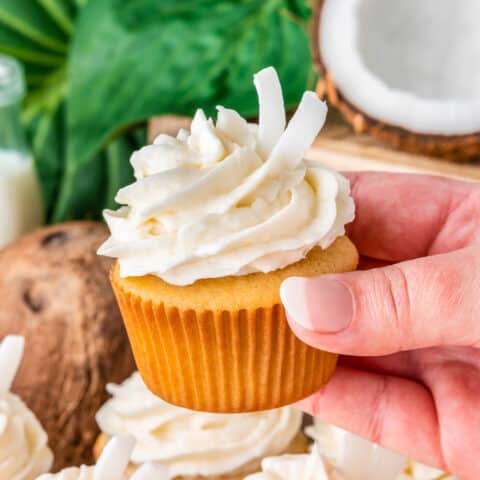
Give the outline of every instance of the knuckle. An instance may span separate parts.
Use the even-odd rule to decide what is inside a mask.
[[[392,340],[399,341],[405,336],[401,334],[409,331],[410,327],[411,294],[408,279],[403,269],[396,265],[376,270],[373,274],[372,299],[373,305],[367,306],[377,316],[376,323],[382,324],[395,335],[392,335]],[[402,345],[396,345],[397,349],[401,349]]]

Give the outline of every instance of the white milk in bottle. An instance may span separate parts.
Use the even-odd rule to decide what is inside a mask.
[[[24,133],[20,121],[20,103],[25,91],[23,72],[19,63],[10,57],[0,55],[0,248],[22,234],[42,224],[43,213],[41,193],[32,158],[27,148]]]

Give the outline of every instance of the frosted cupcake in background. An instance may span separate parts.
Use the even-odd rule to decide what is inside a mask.
[[[314,419],[314,424],[306,428],[307,435],[316,441],[319,452],[341,471],[346,480],[450,480],[456,480],[451,476],[444,472],[407,459],[401,455],[352,434],[341,428]]]
[[[130,436],[116,436],[105,447],[103,452],[96,465],[92,466],[84,466],[66,468],[55,474],[46,474],[39,476],[37,480],[127,480],[169,480],[171,478],[166,468],[160,465],[153,463],[147,463],[141,466],[134,474],[130,476],[127,470],[131,454],[135,444],[134,438]]]
[[[223,413],[239,413],[271,409],[291,404],[319,390],[333,374],[338,355],[315,349],[299,340],[289,328],[279,292],[282,281],[291,276],[313,276],[354,270],[358,263],[358,251],[345,234],[345,225],[354,219],[354,204],[347,179],[319,163],[303,158],[325,122],[327,107],[314,92],[305,92],[295,113],[287,124],[280,82],[274,69],[270,66],[253,77],[259,99],[259,125],[251,125],[234,110],[219,107],[216,123],[199,109],[193,119],[190,131],[181,130],[176,138],[163,134],[131,156],[136,181],[120,190],[115,199],[125,207],[103,214],[112,234],[98,252],[117,259],[110,276],[125,323],[138,369],[150,390],[170,403],[195,410]]]
[[[333,467],[325,458],[321,456],[317,448],[313,448],[311,454],[285,455],[265,458],[262,462],[262,471],[251,475],[245,478],[245,480],[344,480],[340,472]]]
[[[133,471],[146,461],[156,461],[167,467],[173,478],[243,479],[245,475],[259,470],[261,459],[266,456],[288,453],[306,452],[308,448],[308,441],[301,431],[302,413],[290,407],[257,413],[239,414],[212,414],[195,412],[170,405],[154,395],[148,390],[137,372],[120,385],[108,384],[107,389],[112,396],[97,413],[96,418],[102,433],[96,443],[94,455],[98,458],[107,440],[117,434],[131,434],[137,442],[132,454],[129,469]]]
[[[19,336],[6,336],[0,345],[0,480],[34,480],[39,474],[49,471],[53,461],[53,455],[47,444],[48,440],[46,433],[33,413],[18,396],[10,392],[11,387],[22,358],[24,349],[24,338]]]

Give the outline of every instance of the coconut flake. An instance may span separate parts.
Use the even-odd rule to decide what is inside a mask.
[[[267,67],[254,75],[254,84],[256,88],[259,101],[259,118],[258,141],[258,151],[264,158],[268,157],[279,140],[284,131],[286,123],[284,104],[282,90],[279,78],[276,70],[272,67]]]
[[[393,480],[402,472],[407,459],[396,453],[383,448],[363,438],[345,431],[343,435],[343,439],[337,462],[338,466],[349,480]]]
[[[12,336],[6,336],[0,346],[0,394],[6,393],[10,391],[12,385],[19,367],[23,355],[25,342],[24,337],[11,335]]]
[[[222,107],[223,106],[217,106],[218,115],[217,116],[216,128],[223,131],[235,144],[242,146],[250,146],[254,147],[254,137],[249,128],[247,121],[243,118],[234,110]]]
[[[368,480],[383,480],[396,479],[399,474],[403,471],[406,463],[406,458],[396,452],[384,448],[378,445],[376,445],[374,456],[373,466],[370,472],[371,474]]]
[[[309,457],[307,461],[306,470],[306,474],[305,476],[307,479],[314,478],[314,473],[317,471],[318,467],[318,462],[321,457],[319,448],[316,442],[315,442]]]
[[[130,458],[135,445],[135,440],[133,436],[129,435],[120,435],[112,438],[107,444],[103,450],[101,455],[94,469],[93,480],[122,480],[126,469],[130,461]]]
[[[151,462],[147,462],[140,467],[132,476],[129,480],[169,480],[170,478],[167,467],[160,464]]]
[[[315,92],[306,91],[295,113],[291,119],[286,129],[279,139],[268,160],[271,165],[269,171],[270,176],[275,176],[286,170],[294,170],[302,160],[316,137],[323,126],[325,122],[327,111],[326,103],[321,101]]]

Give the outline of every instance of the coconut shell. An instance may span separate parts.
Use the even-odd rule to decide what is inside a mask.
[[[0,251],[0,290],[2,298],[0,313],[0,338],[8,334],[20,334],[26,337],[25,354],[12,390],[20,395],[41,421],[49,436],[49,443],[55,454],[54,471],[67,466],[93,463],[92,448],[99,430],[93,416],[108,397],[105,388],[107,382],[122,382],[135,368],[126,334],[108,278],[111,260],[96,255],[97,248],[108,235],[108,230],[104,225],[92,222],[76,222],[41,229],[18,240]]]
[[[348,101],[338,88],[331,72],[326,68],[322,59],[319,37],[319,29],[324,0],[316,0],[312,25],[312,48],[314,64],[321,77],[317,85],[317,93],[328,100],[329,104],[337,108],[345,119],[357,134],[367,134],[394,147],[407,152],[443,158],[448,160],[460,162],[467,162],[480,155],[480,132],[471,134],[459,135],[444,135],[416,133],[394,125],[390,125],[369,116]]]

